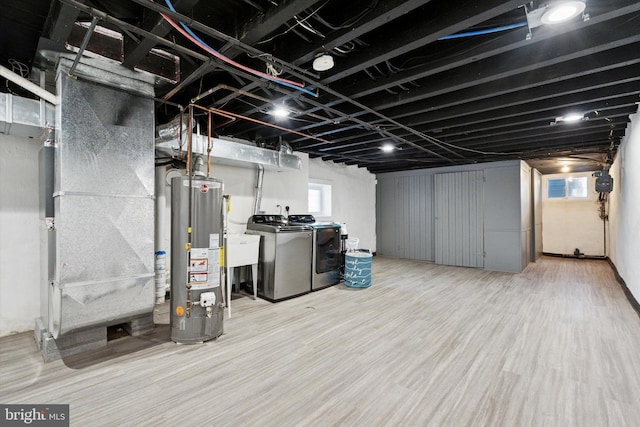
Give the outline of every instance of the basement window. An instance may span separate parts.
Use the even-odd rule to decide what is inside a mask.
[[[588,177],[568,177],[570,178],[549,179],[547,182],[547,199],[583,199],[588,197]]]
[[[331,203],[332,197],[332,187],[330,184],[312,183],[308,183],[308,207],[309,213],[316,217],[330,217],[332,209]]]

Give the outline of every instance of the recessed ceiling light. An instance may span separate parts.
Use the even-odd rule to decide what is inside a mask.
[[[283,107],[276,107],[272,110],[272,114],[276,117],[283,118],[289,116],[290,112],[289,110]]]
[[[392,144],[388,143],[379,148],[384,152],[387,153],[389,153],[395,150],[395,146]]]
[[[563,165],[565,166],[562,166],[561,170],[563,173],[567,173],[571,170],[570,169],[568,165]]]
[[[316,56],[313,62],[313,69],[316,71],[325,71],[333,68],[334,64],[334,59],[330,54],[326,52],[322,52]]]
[[[570,20],[579,15],[584,11],[586,6],[584,1],[566,1],[562,2],[558,2],[551,5],[547,8],[541,18],[542,24],[556,24]]]

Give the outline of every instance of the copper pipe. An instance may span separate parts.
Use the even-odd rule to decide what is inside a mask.
[[[230,118],[230,119],[219,124],[214,127],[214,129],[217,129],[225,126],[230,123],[234,122],[237,119],[233,118]]]
[[[192,139],[192,134],[191,130],[193,127],[193,108],[189,105],[188,119],[188,123],[187,144],[187,154],[186,163],[188,176],[191,176],[191,161]]]
[[[191,103],[194,104],[198,101],[211,94],[219,90],[223,89],[238,93],[238,94],[256,99],[268,104],[273,104],[273,101],[269,99],[252,93],[247,91],[230,86],[226,84],[219,84],[214,87],[199,95],[192,99],[191,98]],[[299,111],[294,109],[288,108],[292,113],[300,115],[306,115],[324,121],[332,122],[336,123],[334,119],[319,115],[314,113],[308,112]]]
[[[249,117],[238,114],[225,111],[214,108],[210,108],[204,107],[194,104],[190,104],[190,107],[194,107],[205,111],[209,111],[212,113],[226,117],[233,117],[242,119],[256,123],[274,128],[308,138],[310,138],[325,143],[332,144],[332,141],[327,140],[308,134],[273,124]]]

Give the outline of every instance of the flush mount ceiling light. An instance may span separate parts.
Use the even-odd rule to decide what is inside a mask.
[[[387,143],[381,147],[380,148],[383,152],[388,153],[389,153],[395,150],[395,146],[394,145],[390,143]]]
[[[334,65],[334,61],[332,56],[327,52],[323,52],[315,56],[313,63],[313,69],[316,71],[325,71],[331,69]]]
[[[290,115],[290,111],[287,109],[281,106],[276,106],[272,111],[272,113],[275,117],[280,118],[288,117]]]
[[[584,12],[586,6],[584,1],[563,1],[561,2],[557,2],[549,5],[544,12],[541,18],[541,22],[544,24],[551,25],[565,22],[578,16]]]
[[[569,21],[581,14],[584,21],[589,20],[589,15],[584,13],[586,6],[586,0],[576,0],[572,1],[558,0],[531,10],[528,9],[526,5],[523,5],[529,30],[526,39],[528,40],[533,37],[532,29],[545,25],[551,26]]]

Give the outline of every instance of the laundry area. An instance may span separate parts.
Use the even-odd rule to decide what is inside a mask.
[[[289,426],[396,425],[635,425],[640,417],[640,266],[640,112],[640,3],[636,0],[518,1],[486,0],[456,4],[445,0],[287,0],[232,0],[221,2],[190,0],[29,0],[0,7],[0,295],[0,425],[169,425]]]

